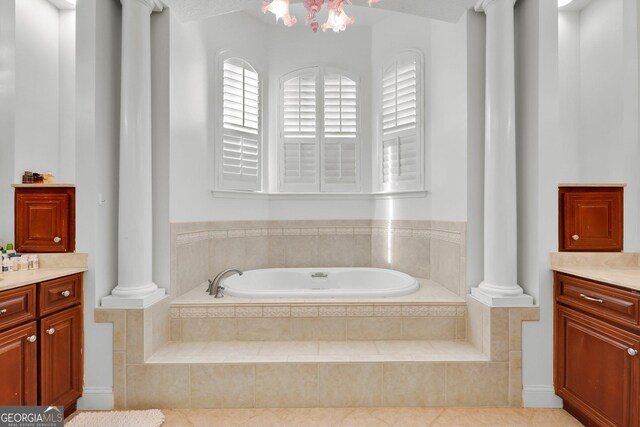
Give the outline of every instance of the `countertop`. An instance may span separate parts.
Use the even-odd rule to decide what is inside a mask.
[[[17,288],[23,286],[53,279],[87,271],[87,268],[81,267],[68,267],[64,268],[42,268],[34,270],[28,270],[15,272],[3,273],[0,274],[0,291]]]
[[[551,253],[551,270],[609,284],[640,292],[640,254],[636,253],[573,253],[563,252],[563,253]]]

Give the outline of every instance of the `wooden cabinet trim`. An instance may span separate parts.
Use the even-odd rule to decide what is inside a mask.
[[[0,333],[0,372],[5,372],[1,376],[3,383],[0,387],[0,405],[5,406],[37,405],[38,375],[38,341],[30,342],[28,338],[37,334],[37,328],[35,320],[31,322]],[[11,379],[15,379],[19,383],[6,388],[5,383]]]
[[[38,290],[38,312],[40,317],[45,316],[61,310],[81,303],[83,296],[83,288],[82,284],[83,276],[80,272],[79,274],[68,276],[40,283]]]
[[[13,326],[32,320],[36,319],[36,284],[9,290],[0,293],[0,331],[5,330]]]

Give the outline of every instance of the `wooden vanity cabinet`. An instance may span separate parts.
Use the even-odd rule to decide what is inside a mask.
[[[77,399],[82,396],[83,380],[83,317],[82,294],[82,273],[0,292],[0,314],[4,308],[8,311],[0,315],[0,389],[0,406],[15,405],[61,405],[65,407],[65,417],[75,411]],[[16,318],[22,319],[16,324]]]
[[[18,253],[71,253],[75,251],[75,188],[67,186],[61,187],[54,187],[33,185],[16,186],[15,191],[15,248]]]
[[[604,284],[555,272],[554,368],[554,384],[556,393],[564,400],[564,408],[587,426],[609,426],[640,427],[640,314],[638,310],[640,304],[640,295]]]

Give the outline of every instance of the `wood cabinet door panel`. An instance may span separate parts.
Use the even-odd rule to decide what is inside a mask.
[[[15,235],[16,251],[21,252],[73,252],[75,248],[75,190],[71,188],[50,189],[46,188],[40,189],[16,189],[15,202]]]
[[[42,319],[40,326],[40,360],[41,366],[40,405],[69,405],[82,395],[82,381],[83,377],[82,354],[83,345],[82,340],[82,307],[74,307]]]
[[[30,320],[34,320],[36,315],[35,309],[36,307],[36,289],[35,284],[23,287],[0,292],[0,331]]]
[[[37,405],[37,341],[31,343],[28,338],[37,334],[36,322],[34,321],[0,334],[0,406],[14,406]]]
[[[623,247],[622,235],[623,219],[623,208],[622,191],[616,191],[608,192],[601,191],[597,192],[564,192],[563,242],[564,250],[587,251],[593,250],[602,251],[622,251]]]
[[[45,316],[60,310],[71,306],[80,304],[82,301],[82,286],[83,274],[75,274],[77,275],[68,276],[40,283],[38,294],[38,306],[39,316]]]
[[[631,356],[628,352],[629,348],[640,350],[640,336],[628,332],[559,305],[556,315],[556,327],[555,382],[557,394],[570,402],[572,407],[576,408],[599,425],[624,426],[637,426],[637,401],[639,397],[639,358]]]

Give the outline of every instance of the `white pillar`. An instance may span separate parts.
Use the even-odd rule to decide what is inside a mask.
[[[532,297],[524,294],[522,289],[517,283],[517,223],[515,101],[514,0],[479,0],[475,10],[483,10],[486,15],[486,96],[485,175],[484,228],[484,280],[478,287],[472,289],[472,295],[490,306],[526,306],[534,304]]]
[[[152,158],[151,123],[151,13],[155,10],[162,10],[162,5],[155,0],[122,0],[121,105],[119,183],[119,211],[118,284],[110,296],[103,298],[102,305],[106,307],[145,307],[165,296],[165,290],[157,287],[152,278]]]

